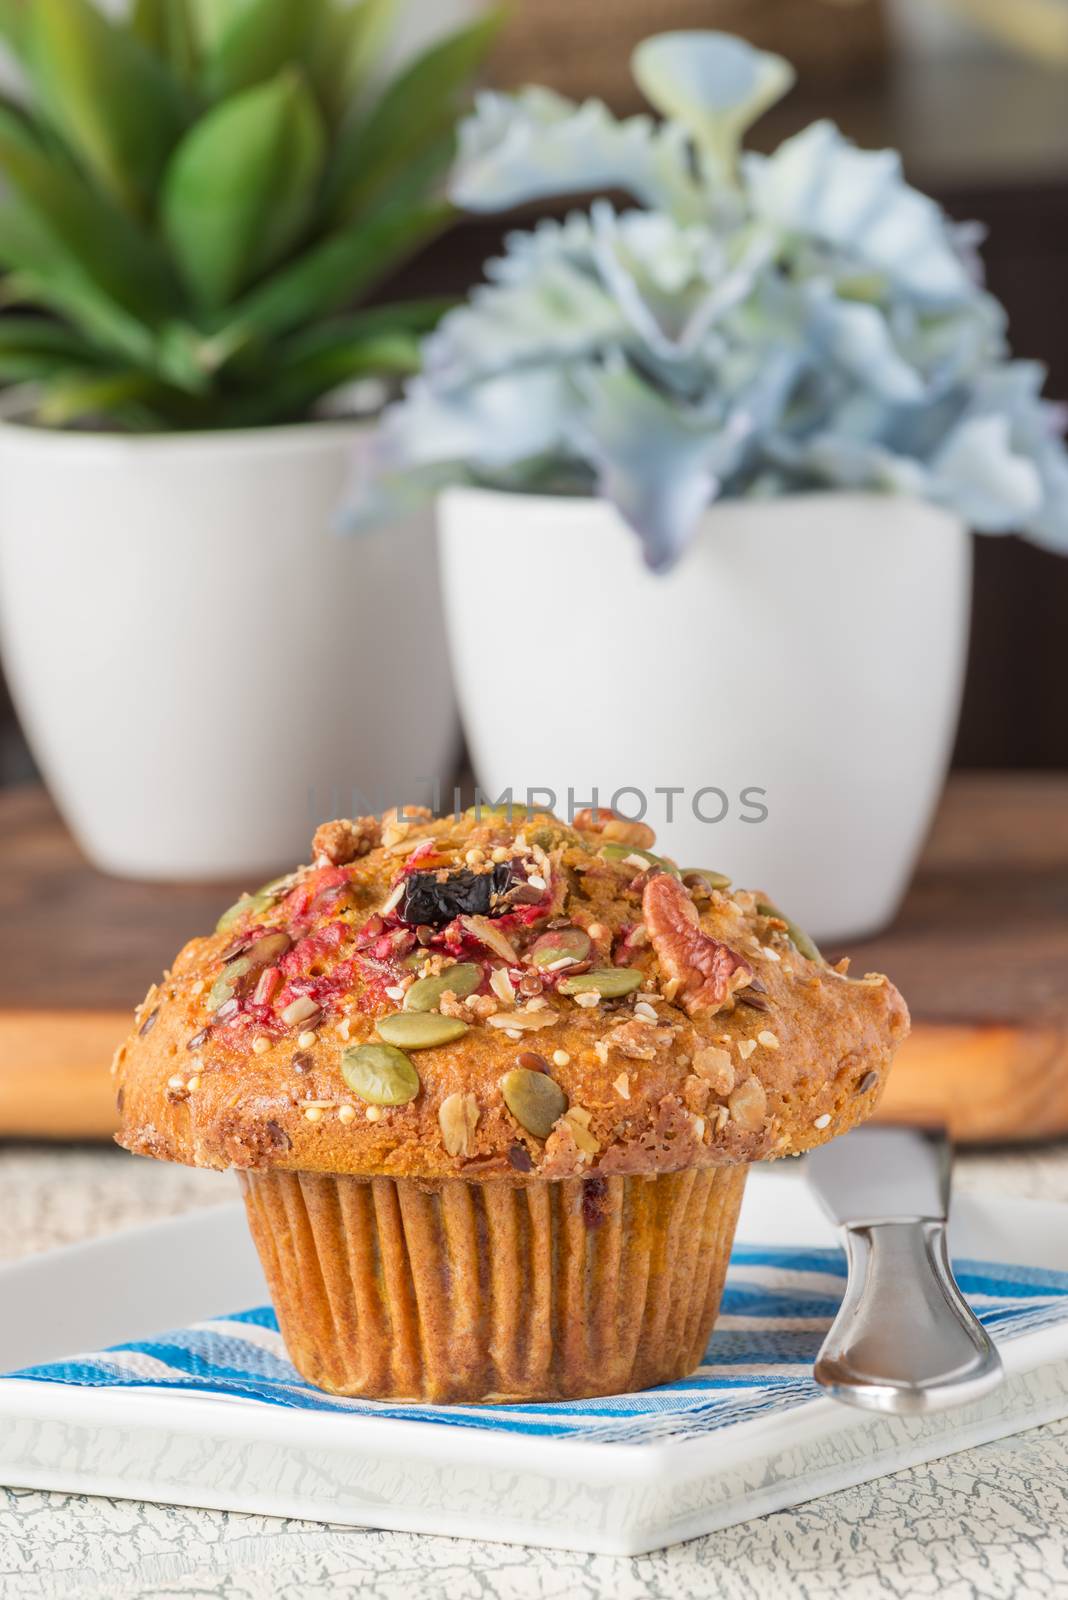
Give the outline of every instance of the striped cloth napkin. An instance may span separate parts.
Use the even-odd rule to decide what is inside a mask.
[[[76,1386],[173,1389],[296,1409],[356,1413],[522,1434],[633,1444],[699,1437],[744,1419],[795,1408],[818,1395],[810,1368],[840,1301],[845,1283],[845,1256],[837,1249],[767,1248],[737,1245],[733,1253],[720,1315],[701,1367],[687,1379],[646,1391],[584,1401],[486,1406],[375,1402],[329,1396],[306,1383],[288,1361],[273,1311],[268,1306],[213,1318],[176,1331],[12,1373],[5,1376]],[[954,1265],[959,1284],[982,1321],[1000,1341],[1042,1327],[1064,1323],[1068,1354],[1068,1273],[958,1259]]]

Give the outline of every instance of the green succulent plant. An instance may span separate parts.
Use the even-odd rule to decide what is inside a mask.
[[[37,421],[55,426],[89,421],[142,430],[253,426],[303,418],[326,392],[361,376],[402,376],[418,367],[418,339],[441,315],[440,301],[354,308],[387,274],[446,225],[453,213],[439,191],[453,154],[454,124],[500,18],[496,11],[435,43],[383,83],[380,60],[399,0],[133,0],[128,16],[110,19],[88,0],[0,0],[0,34],[15,60],[23,90],[0,100],[0,382],[32,384]]]

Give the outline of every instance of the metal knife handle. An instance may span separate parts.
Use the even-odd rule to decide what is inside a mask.
[[[940,1219],[916,1218],[852,1224],[844,1229],[849,1271],[845,1298],[815,1363],[815,1379],[836,1399],[867,1409],[893,1414],[918,1414],[972,1401],[992,1389],[1003,1377],[1000,1359],[992,1341],[963,1298],[953,1277],[946,1246],[945,1223]]]

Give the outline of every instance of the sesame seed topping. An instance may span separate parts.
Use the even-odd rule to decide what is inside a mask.
[[[350,1021],[346,1016],[338,1025],[336,1030],[338,1034],[343,1040],[348,1041],[350,1037]]]
[[[504,1030],[508,1038],[515,1040],[521,1039],[523,1035],[522,1029],[507,1028]]]
[[[613,1087],[621,1098],[629,1100],[629,1075],[624,1070],[613,1083]]]
[[[576,964],[576,957],[569,955],[565,955],[548,964],[545,970],[550,972],[560,970],[569,966]]]
[[[546,881],[540,875],[534,874],[530,874],[527,879],[528,884],[533,888],[542,892],[546,887]]]
[[[747,1039],[738,1041],[738,1051],[739,1055],[743,1061],[750,1057],[757,1047],[757,1041],[753,1039]]]
[[[403,999],[405,990],[402,984],[387,986],[384,993],[391,999],[395,1001],[399,1001]]]
[[[760,952],[764,957],[777,963],[782,960],[778,952],[770,946],[760,947]]]
[[[307,1049],[314,1045],[316,1041],[316,1034],[312,1031],[304,1031],[298,1037],[297,1044],[302,1049]]]
[[[304,1118],[310,1122],[319,1122],[322,1118],[323,1112],[321,1107],[317,1105],[309,1105],[304,1112]]]
[[[565,1066],[569,1064],[571,1058],[569,1052],[560,1048],[553,1052],[552,1059],[553,1064],[559,1067]]]
[[[256,1037],[252,1046],[253,1052],[258,1055],[264,1054],[271,1048],[271,1041],[265,1036],[261,1035]]]
[[[577,1005],[584,1008],[594,1008],[598,1006],[600,1002],[600,995],[594,991],[584,991],[574,995],[573,998]]]
[[[770,1030],[763,1030],[758,1033],[757,1038],[758,1043],[766,1049],[775,1050],[779,1049],[779,1040],[776,1034]]]
[[[189,1078],[186,1086],[188,1090],[195,1092],[201,1086],[201,1078],[199,1074],[195,1074]]]
[[[167,1087],[171,1089],[178,1090],[185,1088],[185,1080],[179,1075],[175,1074],[168,1079],[167,1083]]]
[[[508,849],[502,846],[498,846],[492,851],[491,860],[494,864],[501,864],[505,862],[509,859],[509,853]]]
[[[827,1127],[831,1121],[831,1117],[829,1113],[823,1113],[814,1120],[813,1126],[817,1129],[822,1129]]]
[[[645,1020],[654,1022],[658,1021],[658,1015],[654,1008],[646,1001],[642,1001],[634,1006],[635,1015]]]
[[[381,1116],[381,1108],[375,1105],[371,1105],[366,1108],[365,1114],[366,1120],[373,1123],[378,1121]]]
[[[205,979],[198,979],[191,987],[191,993],[195,996],[200,995],[206,987]]]
[[[338,1110],[338,1120],[347,1125],[355,1119],[356,1113],[355,1108],[350,1104],[341,1104]]]

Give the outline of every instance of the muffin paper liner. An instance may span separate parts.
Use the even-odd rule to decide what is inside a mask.
[[[439,1181],[268,1171],[242,1173],[247,1211],[289,1357],[306,1380],[336,1395],[443,1402],[570,1399],[638,1390],[682,1378],[699,1365],[718,1310],[747,1170],[738,1165],[657,1175],[593,1177],[528,1183]]]

